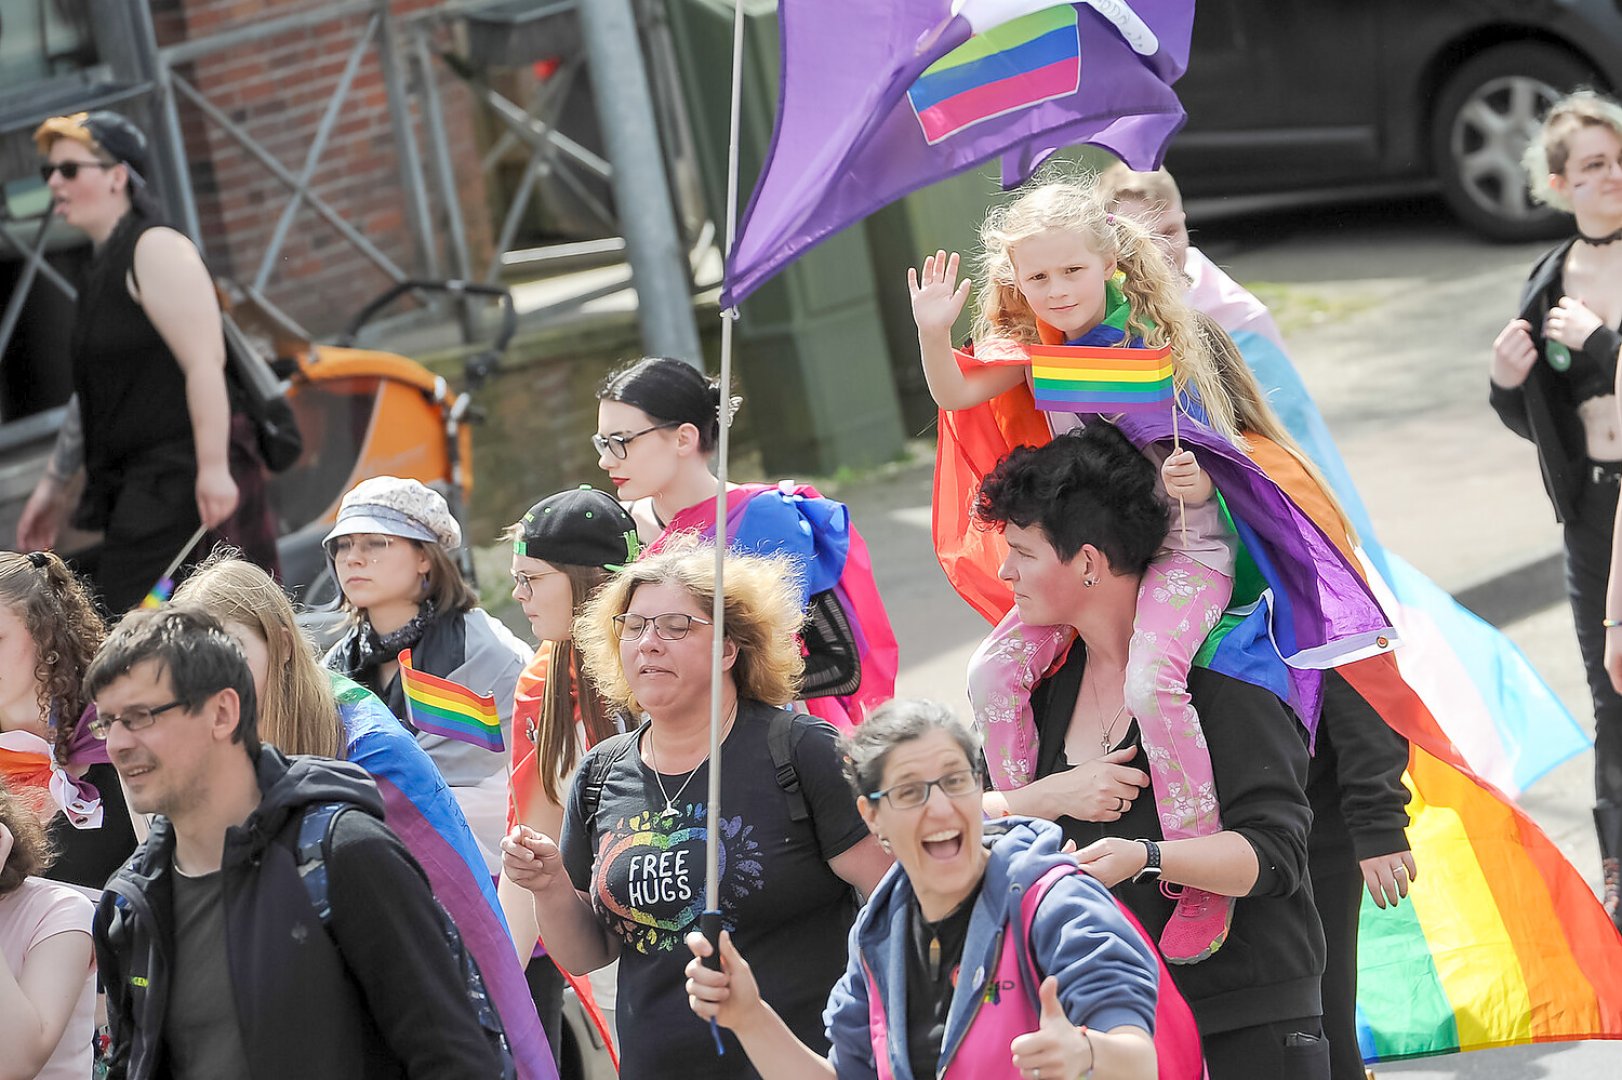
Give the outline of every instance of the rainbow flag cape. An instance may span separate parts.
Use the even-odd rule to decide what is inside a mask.
[[[350,678],[328,671],[346,738],[345,758],[366,770],[377,784],[385,806],[385,821],[425,871],[436,898],[452,919],[478,966],[507,1033],[519,1075],[526,1080],[556,1080],[557,1072],[499,904],[494,883],[463,812],[430,757],[380,699]]]
[[[1169,345],[1156,349],[1143,348],[1042,345],[1029,347],[1028,353],[1035,406],[1042,411],[1115,414],[1148,411],[1171,411],[1175,397]]]
[[[494,696],[477,693],[455,682],[411,667],[411,650],[407,649],[399,655],[401,682],[411,722],[419,731],[465,742],[493,752],[501,752],[505,747]]]
[[[846,732],[870,710],[893,696],[900,650],[873,577],[870,555],[844,504],[822,497],[813,487],[785,481],[778,485],[744,484],[728,493],[726,530],[730,550],[762,554],[789,553],[802,568],[802,603],[819,593],[832,589],[847,614],[855,638],[861,670],[861,683],[853,695],[807,699],[807,710]],[[664,531],[647,549],[657,552],[669,537],[685,533],[715,539],[715,502],[713,498],[675,514]]]

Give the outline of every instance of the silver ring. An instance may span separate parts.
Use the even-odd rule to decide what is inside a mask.
[[[1040,1080],[1040,1071],[1039,1067],[1037,1068],[1033,1068],[1032,1073],[1032,1080]]]
[[[1407,874],[1406,867],[1404,864],[1399,863],[1392,867],[1392,871],[1394,875],[1399,873],[1403,874]]]

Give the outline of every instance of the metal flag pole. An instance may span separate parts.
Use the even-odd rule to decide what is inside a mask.
[[[718,406],[719,430],[716,473],[715,588],[712,610],[713,638],[711,665],[710,739],[705,859],[705,907],[701,919],[701,931],[713,947],[708,966],[720,968],[719,938],[722,927],[719,872],[721,751],[724,704],[722,693],[725,621],[724,571],[728,543],[727,524],[729,434],[731,422],[731,379],[733,336],[737,313],[735,307],[722,310]],[[745,14],[743,0],[735,0],[724,255],[730,263],[736,238],[739,173],[739,143]],[[711,1019],[711,1028],[718,1054],[725,1053],[716,1021]]]

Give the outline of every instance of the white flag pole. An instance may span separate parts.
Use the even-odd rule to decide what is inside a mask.
[[[711,677],[710,740],[705,860],[705,907],[700,927],[712,946],[710,966],[719,968],[719,938],[721,927],[719,867],[721,751],[724,703],[722,693],[725,617],[724,578],[727,541],[728,461],[731,418],[731,369],[736,307],[722,310],[720,358],[719,429],[716,477],[715,592],[712,610],[713,638]],[[736,238],[739,173],[739,147],[745,14],[743,0],[735,0],[725,234],[726,263],[730,264]],[[725,1052],[714,1020],[710,1022],[718,1053]]]

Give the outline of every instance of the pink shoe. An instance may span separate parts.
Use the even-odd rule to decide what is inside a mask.
[[[1168,964],[1194,964],[1206,959],[1216,952],[1226,940],[1231,926],[1234,898],[1191,887],[1184,886],[1176,898],[1176,906],[1161,935],[1159,942],[1162,955]]]

